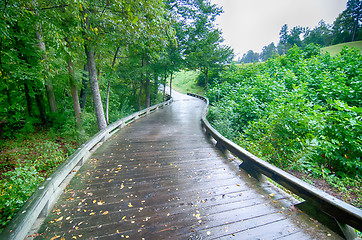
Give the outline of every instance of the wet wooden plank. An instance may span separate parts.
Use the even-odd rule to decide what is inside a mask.
[[[300,224],[303,220],[297,218],[300,214],[279,206],[278,202],[285,201],[284,197],[280,195],[272,197],[255,186],[255,181],[239,170],[228,158],[218,151],[205,136],[201,128],[199,120],[204,102],[181,95],[175,95],[177,101],[163,110],[141,119],[116,133],[94,153],[91,158],[79,171],[71,182],[51,213],[44,222],[39,231],[41,235],[36,239],[50,239],[54,237],[69,239],[211,239],[270,239],[281,238],[290,239],[293,235],[301,239],[330,239],[328,230],[310,226],[312,222]]]

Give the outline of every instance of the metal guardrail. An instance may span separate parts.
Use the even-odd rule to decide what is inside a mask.
[[[37,221],[39,217],[45,217],[52,208],[56,201],[63,191],[66,186],[65,181],[71,174],[87,160],[91,153],[90,152],[96,145],[106,140],[119,129],[150,113],[154,112],[158,109],[170,104],[173,99],[169,99],[168,101],[155,105],[114,122],[104,129],[95,134],[92,139],[81,145],[72,155],[68,157],[66,161],[58,167],[56,171],[51,174],[38,188],[0,235],[0,239],[13,240],[17,240],[25,238],[35,222]]]
[[[223,136],[211,126],[206,117],[209,109],[209,100],[205,97],[196,94],[188,93],[188,95],[198,98],[206,102],[206,106],[202,115],[202,126],[205,128],[206,134],[211,136],[215,139],[217,147],[223,151],[228,150],[242,161],[240,168],[245,170],[258,179],[262,179],[263,175],[273,180],[305,200],[301,205],[312,205],[314,210],[318,212],[322,211],[331,218],[337,220],[336,225],[338,225],[345,238],[350,239],[355,239],[355,232],[347,226],[348,225],[362,232],[362,210],[344,202],[303,181],[280,169],[260,159],[228,139]]]

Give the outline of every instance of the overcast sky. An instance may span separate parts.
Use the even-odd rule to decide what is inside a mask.
[[[284,24],[288,24],[289,30],[295,26],[309,27],[314,28],[322,18],[328,24],[332,24],[339,14],[346,9],[347,0],[211,0],[212,3],[222,7],[224,11],[222,15],[218,17],[216,22],[218,26],[222,31],[226,44],[232,47],[237,55],[236,58],[240,57],[249,50],[260,53],[263,47],[273,42],[277,45],[279,41],[279,33],[281,28]]]

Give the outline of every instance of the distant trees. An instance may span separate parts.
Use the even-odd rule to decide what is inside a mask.
[[[332,37],[332,30],[331,26],[327,25],[322,19],[314,29],[312,29],[306,28],[303,42],[307,45],[312,43],[317,44],[322,47],[331,45]]]
[[[275,45],[273,44],[275,43],[272,43],[267,46],[264,46],[262,50],[262,53],[260,55],[260,59],[263,61],[265,61],[270,58],[277,54],[277,49]]]
[[[247,53],[246,52],[240,60],[239,58],[239,62],[247,63],[251,63],[258,62],[260,57],[259,53],[254,52],[253,50],[249,50]]]
[[[204,75],[205,81],[203,84],[207,87],[209,83],[209,74],[211,69],[219,68],[224,64],[231,61],[233,56],[233,52],[231,48],[222,44],[223,40],[221,32],[215,26],[214,22],[216,17],[221,13],[221,9],[214,5],[208,0],[207,1],[193,0],[187,1],[169,0],[168,3],[172,13],[174,25],[174,29],[176,30],[176,37],[181,47],[179,53],[181,57],[175,59],[183,59],[182,64],[189,69],[199,70]]]
[[[289,31],[287,23],[283,25],[279,33],[279,42],[276,47],[273,43],[267,46],[265,46],[257,59],[256,58],[258,54],[250,50],[245,54],[243,56],[238,62],[244,62],[246,63],[260,61],[265,61],[274,55],[275,55],[275,48],[279,55],[285,54],[292,46],[304,47],[312,43],[316,44],[322,47],[352,41],[362,40],[362,30],[361,26],[362,22],[362,4],[361,0],[348,0],[346,8],[336,19],[332,25],[328,25],[322,19],[315,28],[312,29],[299,26],[293,27]]]

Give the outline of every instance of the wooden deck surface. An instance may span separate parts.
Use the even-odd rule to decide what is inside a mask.
[[[93,154],[88,162],[83,166],[72,180],[48,217],[40,228],[37,239],[296,239],[334,239],[339,238],[335,234],[292,208],[281,207],[280,203],[288,201],[270,187],[269,192],[262,191],[257,185],[255,180],[237,168],[237,164],[217,150],[203,132],[200,123],[200,117],[204,103],[200,100],[173,92],[174,102],[166,108],[141,119],[116,133]]]

